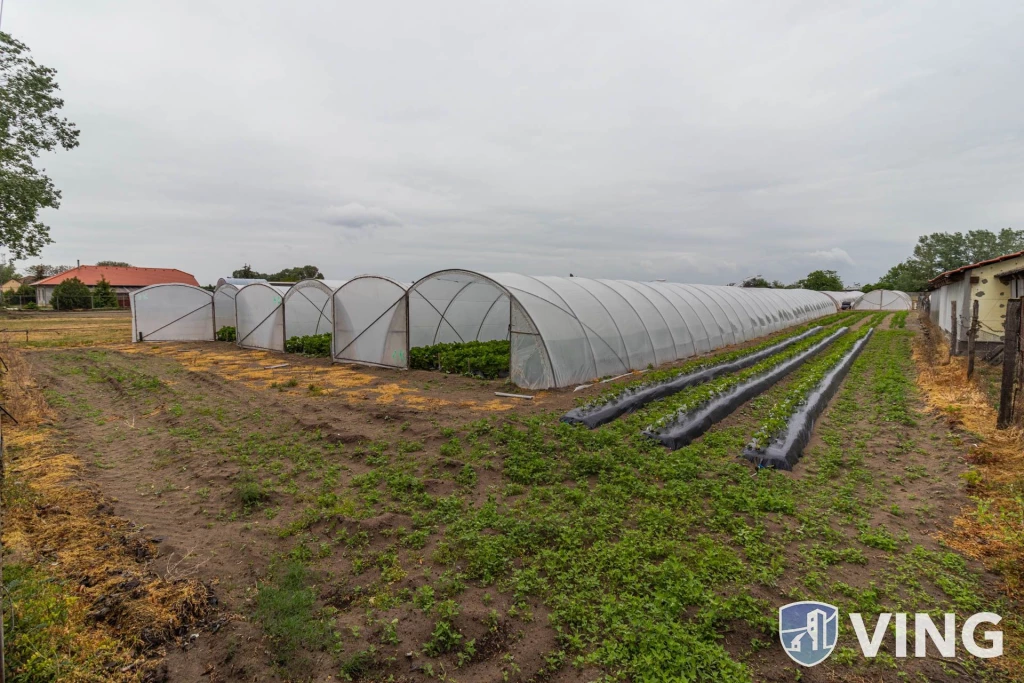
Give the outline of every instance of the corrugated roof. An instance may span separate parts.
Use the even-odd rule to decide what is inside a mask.
[[[1024,256],[1024,251],[1020,251],[1013,253],[1004,255],[990,259],[967,265],[942,273],[929,281],[929,285],[934,288],[943,284],[953,276],[975,268],[985,266],[1019,257]]]
[[[198,281],[191,274],[175,269],[111,266],[96,266],[84,265],[36,282],[35,286],[57,285],[75,276],[86,285],[94,286],[104,279],[113,286],[132,287],[142,287],[156,284],[177,283],[198,286]]]

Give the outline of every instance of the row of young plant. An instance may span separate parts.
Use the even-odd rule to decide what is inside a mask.
[[[833,324],[817,333],[750,367],[735,373],[721,377],[659,401],[652,413],[658,415],[651,423],[646,431],[655,432],[667,426],[681,416],[694,411],[714,399],[740,385],[753,379],[802,354],[835,333],[837,329]]]
[[[510,369],[511,345],[506,339],[482,342],[476,341],[461,343],[442,343],[410,349],[409,356],[410,369],[434,370],[449,373],[480,377],[491,379],[508,375]]]
[[[682,375],[695,373],[758,353],[785,340],[798,336],[817,326],[827,328],[841,323],[851,325],[868,315],[868,312],[840,312],[791,329],[768,338],[762,342],[752,346],[693,359],[675,367],[649,371],[642,378],[624,385],[616,385],[589,399],[577,399],[579,407],[585,409],[598,407],[623,398],[628,394],[670,381]]]
[[[857,342],[871,332],[872,326],[866,325],[845,335],[834,343],[823,355],[811,361],[798,371],[795,379],[784,394],[770,409],[767,418],[754,434],[750,444],[752,448],[763,450],[787,428],[790,418],[800,405],[806,401],[807,397],[822,381],[832,368],[846,357]]]
[[[310,356],[327,357],[331,356],[331,349],[332,337],[331,333],[324,333],[322,334],[309,335],[292,337],[285,341],[285,351],[289,353],[297,353]]]
[[[655,431],[670,424],[681,415],[693,412],[709,401],[739,385],[771,370],[802,353],[829,336],[835,334],[837,328],[831,326],[816,334],[763,360],[754,366],[691,388],[656,402],[648,413],[652,418],[649,423],[648,430]]]

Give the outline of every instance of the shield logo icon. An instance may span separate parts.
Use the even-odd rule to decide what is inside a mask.
[[[819,664],[831,654],[835,647],[838,636],[838,607],[829,604],[811,601],[802,601],[785,605],[779,608],[779,625],[780,639],[787,655],[799,664],[809,667]]]

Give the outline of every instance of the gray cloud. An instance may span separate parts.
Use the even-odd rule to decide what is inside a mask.
[[[379,207],[372,206],[368,207],[354,202],[338,207],[331,207],[323,221],[332,225],[357,229],[379,227],[398,226],[402,224],[400,219],[391,212]]]
[[[1021,215],[1020,179],[1024,173],[1024,137],[1021,132],[1024,6],[1010,2],[932,5],[926,14],[910,0],[880,4],[791,2],[735,4],[526,2],[501,5],[454,0],[423,3],[134,2],[53,0],[47,3],[8,2],[3,27],[30,45],[37,60],[58,69],[68,116],[83,128],[81,148],[42,160],[64,194],[63,208],[46,216],[57,242],[43,252],[48,263],[113,259],[189,270],[207,283],[247,262],[264,271],[314,261],[333,279],[374,270],[406,281],[443,267],[726,283],[753,273],[790,282],[817,267],[836,268],[847,281],[871,282],[909,254],[919,233],[1005,227]]]

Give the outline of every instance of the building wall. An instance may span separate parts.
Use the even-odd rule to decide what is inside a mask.
[[[969,273],[961,280],[947,284],[930,293],[930,314],[933,321],[947,334],[951,332],[951,302],[956,300],[958,317],[962,320],[962,313],[967,297],[967,285]],[[963,334],[957,334],[963,339]]]
[[[977,282],[971,285],[971,301],[977,300],[979,304],[979,333],[977,340],[983,342],[993,342],[1002,341],[1006,310],[1006,302],[1013,296],[1010,283],[1005,284],[996,276],[1000,273],[1018,269],[1024,266],[1024,257],[972,269],[969,274],[973,278],[977,278]],[[969,323],[970,309],[964,312]]]

